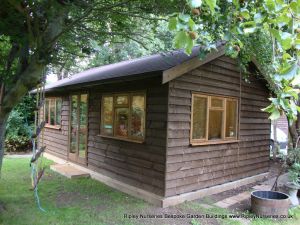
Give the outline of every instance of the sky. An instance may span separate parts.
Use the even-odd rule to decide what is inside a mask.
[[[52,83],[57,81],[57,75],[55,74],[48,74],[47,77],[46,82],[47,84]]]

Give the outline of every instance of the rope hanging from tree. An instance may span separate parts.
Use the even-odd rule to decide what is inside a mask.
[[[42,155],[46,148],[44,145],[44,128],[45,124],[44,117],[43,113],[45,109],[45,93],[46,75],[45,71],[42,76],[40,84],[36,87],[36,104],[34,124],[33,132],[31,132],[32,150],[32,157],[30,163],[31,168],[32,190],[34,191],[34,195],[38,206],[41,211],[45,211],[41,206],[39,197],[38,192],[38,185],[43,175],[45,170],[45,166],[43,166],[43,159]]]

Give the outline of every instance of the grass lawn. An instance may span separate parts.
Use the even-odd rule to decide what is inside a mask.
[[[238,225],[246,221],[235,220],[227,218],[211,218],[196,219],[188,218],[172,219],[174,218],[164,219],[151,218],[145,219],[132,219],[124,218],[124,214],[133,215],[169,215],[174,214],[178,215],[197,214],[214,214],[225,215],[232,212],[214,206],[208,197],[201,200],[185,203],[178,206],[162,209],[117,191],[97,181],[87,178],[83,178],[71,180],[50,171],[48,167],[43,178],[39,186],[39,193],[42,206],[47,212],[42,212],[37,208],[31,187],[29,159],[12,159],[6,158],[3,163],[2,176],[0,180],[0,224],[7,225],[51,225],[86,225],[133,224],[190,224],[194,225],[211,224],[227,224]],[[265,225],[270,224],[300,224],[300,209],[293,210],[294,218],[283,221],[277,221],[257,219],[248,222],[256,225],[261,224]],[[49,166],[52,162],[44,159],[44,162]]]

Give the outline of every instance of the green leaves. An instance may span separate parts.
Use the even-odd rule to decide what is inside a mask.
[[[268,82],[276,97],[272,98],[270,107],[263,109],[270,113],[270,119],[277,119],[281,114],[285,113],[291,121],[295,119],[299,109],[297,101],[300,85],[300,70],[297,62],[300,62],[300,22],[296,19],[300,17],[300,0],[273,0],[251,1],[229,0],[224,1],[208,0],[196,1],[186,0],[192,9],[199,8],[198,11],[188,9],[180,14],[177,19],[170,20],[169,25],[170,29],[177,31],[175,46],[178,48],[185,48],[186,52],[191,52],[192,46],[196,44],[195,33],[199,34],[201,38],[197,39],[197,43],[202,45],[204,50],[199,53],[199,57],[204,57],[209,51],[209,45],[217,40],[226,40],[226,54],[233,58],[239,57],[242,66],[240,67],[246,72],[247,65],[251,59],[255,58],[259,62],[261,71],[264,77]],[[265,37],[261,41],[259,37]],[[246,42],[247,48],[243,47]],[[185,14],[190,13],[190,17]],[[254,46],[258,43],[259,47]]]
[[[275,2],[274,0],[264,0],[265,8],[270,12],[274,11],[275,9],[275,5],[276,7]]]
[[[187,54],[191,54],[193,46],[194,46],[194,42],[186,31],[178,31],[176,35],[174,41],[174,46],[178,49],[179,49],[183,48]]]
[[[178,16],[179,20],[180,20],[186,23],[189,22],[189,21],[191,17],[189,14],[180,13]]]
[[[251,21],[243,23],[240,25],[242,29],[245,34],[254,33],[257,29],[256,23],[254,21]]]
[[[280,32],[280,39],[279,41],[284,50],[287,50],[291,48],[292,46],[292,35],[290,33],[286,32]]]
[[[216,0],[205,0],[205,2],[209,7],[212,14],[216,13],[215,12],[216,4]]]
[[[293,13],[298,14],[300,14],[300,0],[295,0],[290,3],[290,8],[292,9]]]
[[[240,13],[242,17],[246,19],[250,19],[250,14],[248,10],[249,9],[242,8],[244,9],[241,9]]]
[[[168,29],[172,31],[175,30],[176,30],[177,24],[177,17],[173,17],[169,19],[168,28]]]

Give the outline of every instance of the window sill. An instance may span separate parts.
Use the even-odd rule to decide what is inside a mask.
[[[223,140],[219,141],[214,141],[198,142],[191,142],[190,145],[193,146],[209,145],[225,144],[233,143],[237,143],[240,141],[238,140]]]
[[[57,130],[61,130],[61,126],[51,125],[47,124],[46,123],[45,128]]]
[[[142,144],[146,141],[142,140],[136,140],[132,139],[122,138],[112,136],[102,135],[100,134],[96,136],[98,136],[104,138],[116,140],[130,142]]]

